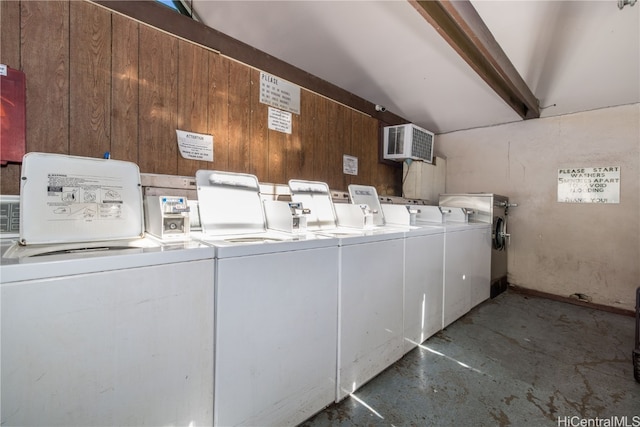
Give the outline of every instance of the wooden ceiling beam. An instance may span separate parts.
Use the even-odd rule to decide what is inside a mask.
[[[495,39],[469,0],[408,0],[413,6],[500,97],[524,119],[536,118],[540,117],[540,110],[538,101]]]

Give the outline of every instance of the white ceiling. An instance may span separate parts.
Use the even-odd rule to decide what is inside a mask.
[[[204,24],[336,85],[429,130],[440,133],[522,120],[457,54],[419,14],[411,4],[404,0],[370,1],[366,0],[338,1],[319,0],[303,1],[227,1],[193,0],[193,10]],[[640,102],[640,3],[619,10],[617,0],[544,1],[540,0],[507,1],[471,0],[474,6],[493,35],[540,103],[542,117]]]

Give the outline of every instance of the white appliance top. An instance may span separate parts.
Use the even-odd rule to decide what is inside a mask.
[[[350,227],[340,227],[336,211],[328,185],[322,182],[298,180],[289,180],[292,201],[302,203],[303,207],[311,210],[307,217],[307,229],[328,237],[339,239],[339,246],[362,243],[403,238],[406,229],[400,226],[394,227],[377,227],[365,229]]]
[[[22,245],[41,244],[50,244],[143,238],[144,234],[144,224],[141,186],[138,166],[134,163],[122,161],[33,152],[25,155],[23,159],[20,198],[20,241]]]
[[[373,216],[373,222],[375,226],[385,226],[385,219],[383,210],[375,187],[370,186],[350,184],[348,188],[350,198],[353,204],[366,204],[369,208]]]
[[[95,241],[83,246],[94,246],[94,250],[79,248],[80,244],[40,245],[21,246],[16,242],[2,241],[0,245],[1,252],[0,263],[2,271],[0,285],[24,281],[133,268],[146,267],[157,265],[213,259],[214,253],[212,248],[199,242],[187,241],[164,245],[148,237],[134,241],[103,242],[102,248]],[[35,256],[40,253],[47,254],[42,256]]]
[[[198,170],[196,174],[196,181],[201,225],[203,233],[207,235],[225,235],[258,233],[266,231],[266,220],[260,192],[259,182],[256,176],[248,174],[206,170]]]
[[[311,231],[334,229],[337,227],[337,217],[329,188],[326,183],[316,181],[294,180],[288,182],[290,188],[292,201],[298,203],[302,203],[303,208],[311,210],[307,217],[307,229]]]
[[[399,227],[406,229],[406,237],[414,237],[423,235],[444,233],[444,225],[436,223],[422,223],[416,219],[418,209],[417,208],[421,206],[415,206],[399,204],[381,204],[384,215],[386,226]]]
[[[202,233],[191,233],[192,238],[214,246],[217,258],[233,257],[333,246],[337,246],[337,241],[308,233],[298,233],[292,234],[268,229],[259,182],[254,175],[220,171],[200,170],[196,172],[196,180]]]

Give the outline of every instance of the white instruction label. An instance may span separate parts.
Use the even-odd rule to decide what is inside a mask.
[[[269,107],[268,110],[268,127],[269,129],[289,134],[293,133],[292,132],[292,114],[288,112]]]
[[[566,168],[558,170],[558,182],[557,201],[565,203],[590,203],[613,204],[620,203],[620,166],[613,166],[611,167],[590,167]]]
[[[353,156],[345,155],[343,155],[343,172],[344,174],[353,175],[358,175],[358,158]]]
[[[260,103],[266,104],[282,110],[288,111],[296,114],[300,114],[300,87],[294,84],[267,73],[260,72]]]
[[[58,173],[48,173],[46,212],[41,212],[51,221],[80,221],[84,222],[101,221],[120,221],[126,219],[126,211],[122,195],[123,184],[122,179],[115,177],[108,178]]]
[[[0,64],[0,76],[7,76],[7,66],[4,64]]]
[[[213,136],[211,135],[188,132],[176,129],[178,146],[181,156],[186,159],[209,161],[213,162]]]

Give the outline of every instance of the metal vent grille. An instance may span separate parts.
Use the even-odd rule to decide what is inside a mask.
[[[433,135],[430,134],[423,131],[418,128],[414,127],[413,130],[411,157],[416,157],[430,162],[432,158],[433,148]]]
[[[388,126],[384,128],[384,152],[384,158],[396,161],[403,161],[408,159],[420,160],[431,164],[433,160],[434,144],[434,134],[413,124],[400,125]]]

